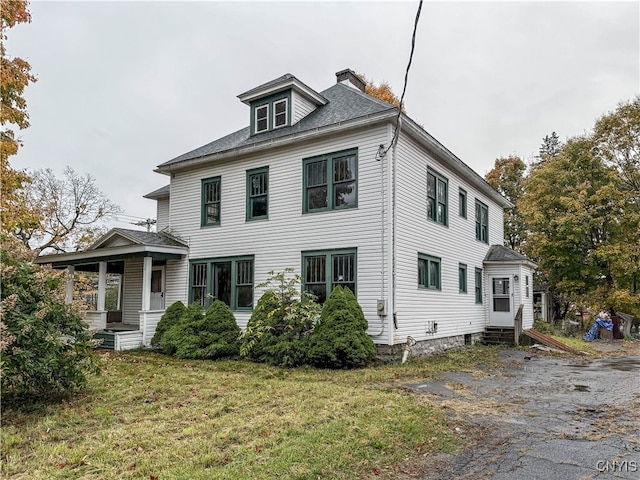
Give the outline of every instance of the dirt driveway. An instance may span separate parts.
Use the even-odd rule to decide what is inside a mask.
[[[456,431],[467,443],[454,455],[438,455],[426,458],[411,472],[405,471],[407,478],[435,479],[550,480],[580,480],[608,478],[640,479],[640,355],[638,351],[616,352],[615,344],[601,346],[615,351],[597,359],[573,356],[563,357],[544,355],[521,350],[505,350],[500,353],[502,367],[494,371],[471,373],[447,373],[435,382],[413,384],[408,387],[428,396],[447,410],[454,421],[461,421]]]

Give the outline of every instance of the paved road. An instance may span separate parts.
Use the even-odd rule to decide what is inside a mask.
[[[437,400],[451,412],[451,416],[485,432],[486,436],[476,445],[471,444],[458,455],[438,455],[432,459],[432,466],[423,465],[423,480],[440,479],[543,480],[578,480],[616,478],[640,480],[640,356],[613,356],[594,361],[533,355],[524,351],[508,350],[500,353],[505,368],[480,379],[465,373],[447,373],[438,381],[408,386]]]

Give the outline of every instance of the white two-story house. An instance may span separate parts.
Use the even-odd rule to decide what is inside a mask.
[[[97,311],[90,313],[94,328],[111,330],[116,350],[148,344],[163,310],[175,301],[209,303],[216,297],[231,306],[240,327],[246,326],[269,273],[291,268],[301,275],[304,287],[323,301],[337,284],[352,288],[369,322],[368,333],[383,352],[405,344],[412,336],[419,351],[430,351],[475,342],[489,326],[512,328],[520,305],[523,328],[533,326],[532,277],[535,264],[503,246],[503,209],[512,206],[475,172],[397,108],[364,93],[364,83],[349,69],[337,73],[337,83],[320,93],[289,73],[237,96],[248,111],[248,126],[158,165],[155,171],[168,177],[168,185],[144,196],[157,202],[157,234],[114,228],[85,252],[40,257],[40,261],[61,268],[95,270],[104,278],[109,271],[122,274],[122,324],[108,326],[104,306],[104,280],[100,282]]]

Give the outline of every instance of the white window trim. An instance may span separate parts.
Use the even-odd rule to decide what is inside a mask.
[[[268,131],[269,129],[269,103],[255,107],[254,114],[254,129],[255,133],[259,133],[261,132]],[[267,126],[263,129],[259,129],[258,126],[258,111],[262,109],[263,108],[265,108],[267,113],[265,118],[267,122]]]
[[[272,122],[273,128],[274,129],[285,127],[288,125],[288,99],[286,98],[282,98],[284,99],[277,100],[273,102]],[[284,114],[285,118],[285,120],[284,124],[277,126],[276,123],[276,105],[283,102],[284,102],[285,106]]]

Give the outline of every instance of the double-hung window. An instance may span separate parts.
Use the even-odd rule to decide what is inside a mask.
[[[260,98],[250,102],[251,112],[251,122],[250,129],[251,135],[258,134],[291,125],[291,90],[275,93],[275,94]]]
[[[476,234],[476,240],[486,243],[488,243],[488,207],[480,201],[476,200],[475,205],[475,212]]]
[[[288,116],[288,99],[286,98],[281,100],[275,101],[273,104],[273,128],[277,128],[279,127],[286,126],[288,123],[287,114]]]
[[[419,287],[424,288],[439,290],[441,289],[441,259],[433,256],[418,253],[418,283]]]
[[[246,219],[251,220],[264,219],[268,218],[268,199],[269,177],[269,171],[268,167],[261,168],[247,171],[247,195]]]
[[[483,274],[482,269],[478,268],[475,268],[475,302],[478,304],[483,304],[483,299],[482,282]]]
[[[459,216],[466,219],[467,217],[467,194],[465,190],[461,188],[459,190]]]
[[[221,209],[221,177],[212,177],[214,178],[203,179],[201,187],[201,226],[220,225]]]
[[[428,169],[427,174],[427,210],[428,218],[431,220],[446,226],[448,223],[448,181],[447,179],[431,169]]]
[[[460,263],[459,266],[459,293],[467,293],[467,265],[465,264]]]
[[[303,266],[303,289],[315,295],[319,303],[324,303],[326,299],[334,288],[338,285],[348,288],[356,295],[356,249],[348,249],[346,250],[318,251],[314,252],[303,252],[302,256]]]
[[[254,274],[254,257],[237,257],[231,258],[196,260],[190,262],[190,303],[198,301],[205,309],[215,300],[221,300],[233,310],[250,310],[253,306]]]
[[[254,109],[255,115],[255,132],[257,133],[265,131],[269,128],[268,124],[269,112],[269,104],[259,106]]]
[[[303,159],[304,197],[303,209],[304,213],[327,210],[332,210],[357,207],[357,148],[344,151]]]

